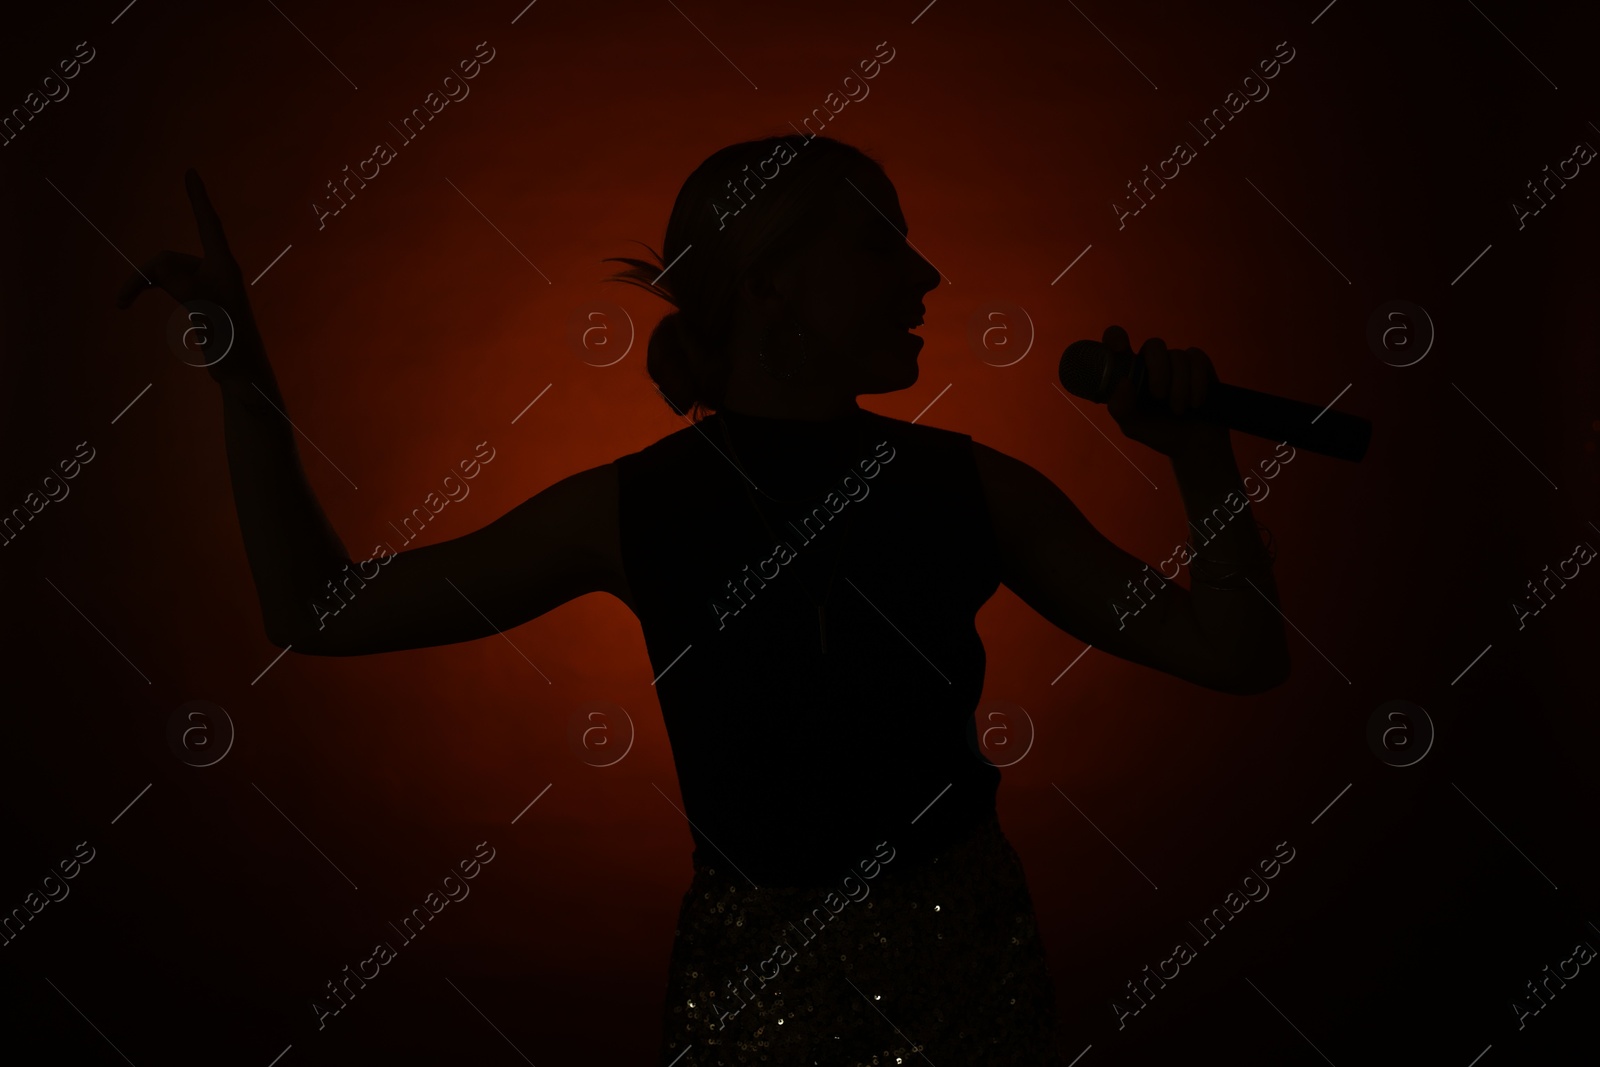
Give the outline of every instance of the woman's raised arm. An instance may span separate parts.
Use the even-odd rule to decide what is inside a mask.
[[[204,258],[168,251],[157,254],[119,291],[118,304],[125,308],[146,288],[158,287],[193,310],[215,305],[231,320],[232,347],[207,367],[222,392],[227,455],[237,513],[269,641],[307,654],[354,655],[466,641],[508,629],[588,592],[608,591],[632,607],[619,556],[616,473],[609,463],[558,481],[483,529],[451,541],[399,553],[352,559],[329,523],[305,477],[290,423],[250,307],[245,283],[199,177],[191,169],[185,179],[201,240]],[[207,321],[208,335],[227,333],[226,323]]]
[[[1268,554],[1261,543],[1225,428],[1183,417],[1201,402],[1215,376],[1208,358],[1198,349],[1168,351],[1158,338],[1140,349],[1149,367],[1150,391],[1159,405],[1138,402],[1126,378],[1108,405],[1126,435],[1170,457],[1191,530],[1211,532],[1200,551],[1180,551],[1178,564],[1192,564],[1190,589],[1168,581],[1179,573],[1147,566],[1100,534],[1060,488],[1030,465],[979,444],[974,452],[999,546],[1003,583],[1053,624],[1102,650],[1218,691],[1252,695],[1275,687],[1287,679],[1291,665]],[[1126,332],[1112,326],[1103,339],[1114,350],[1127,350]]]

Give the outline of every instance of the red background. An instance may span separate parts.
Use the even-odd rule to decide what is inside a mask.
[[[1582,577],[1520,634],[1507,602],[1595,530],[1594,233],[1600,184],[1586,169],[1520,232],[1509,205],[1524,183],[1594,130],[1591,25],[1574,12],[1484,7],[1514,47],[1469,4],[1208,5],[959,3],[905,4],[573,3],[501,4],[205,5],[115,2],[9,17],[0,105],[13,106],[85,38],[98,55],[0,154],[5,201],[5,509],[87,438],[98,456],[0,555],[8,595],[5,909],[84,838],[100,855],[4,952],[8,1011],[72,1062],[113,1062],[84,1016],[133,1061],[321,1062],[384,1054],[516,1060],[446,978],[534,1062],[644,1062],[653,1052],[665,966],[691,850],[638,625],[616,600],[591,595],[509,633],[467,645],[338,661],[277,655],[264,638],[232,507],[214,384],[166,348],[171,302],[157,294],[118,314],[110,297],[135,262],[166,246],[198,252],[180,175],[200,169],[248,278],[293,246],[250,290],[285,395],[311,482],[350,551],[364,554],[485,439],[497,457],[426,530],[427,543],[468,533],[565,475],[634,450],[684,425],[649,388],[642,343],[663,306],[605,277],[604,258],[659,244],[674,197],[691,169],[721,145],[790,130],[885,39],[897,55],[825,131],[884,162],[917,244],[951,283],[930,294],[920,382],[869,407],[961,430],[1040,468],[1115,542],[1155,563],[1185,535],[1170,467],[1051,385],[1060,348],[1112,324],[1210,352],[1224,380],[1321,404],[1331,400],[1377,425],[1367,460],[1353,465],[1300,452],[1255,511],[1274,532],[1296,663],[1290,683],[1260,698],[1223,697],[1105,656],[1058,632],[1003,589],[978,618],[991,658],[985,697],[1026,708],[1038,741],[1002,784],[1001,819],[1026,864],[1060,991],[1068,1054],[1121,1062],[1182,1053],[1300,1063],[1305,1044],[1241,979],[1247,977],[1335,1062],[1558,1046],[1597,994],[1581,988],[1518,1035],[1504,1004],[1583,933],[1594,902],[1592,827],[1593,685],[1582,671],[1600,579]],[[1108,1002],[1282,839],[1299,851],[1266,900],[1120,1033]],[[319,1033],[306,1003],[484,839],[499,851],[462,901]],[[1297,51],[1269,88],[1121,231],[1110,203],[1283,40]],[[323,230],[309,205],[485,39],[495,60]],[[1440,734],[1427,761],[1400,771],[1375,760],[1363,733],[1373,708],[1396,697],[1427,707]],[[225,706],[238,731],[227,760],[199,770],[174,759],[163,733],[173,708],[195,698]],[[1425,306],[1439,339],[1416,367],[1386,366],[1366,346],[1368,315],[1392,298]],[[593,699],[626,707],[638,742],[617,766],[587,767],[567,744],[568,716]],[[641,332],[629,356],[608,369],[586,365],[568,340],[575,311],[596,298],[618,301]],[[1019,364],[988,366],[967,345],[968,322],[994,299],[1025,307],[1038,339]],[[1271,443],[1235,437],[1242,466],[1271,454]],[[1485,816],[1561,888],[1538,877]]]

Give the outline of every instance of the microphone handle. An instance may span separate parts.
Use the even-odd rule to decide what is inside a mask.
[[[1331,409],[1322,409],[1312,404],[1236,386],[1212,383],[1205,400],[1193,413],[1195,417],[1225,425],[1234,430],[1275,441],[1286,442],[1295,448],[1350,461],[1362,460],[1370,441],[1372,426],[1370,421]]]

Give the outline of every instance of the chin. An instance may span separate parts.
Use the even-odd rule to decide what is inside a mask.
[[[917,383],[920,376],[918,366],[913,362],[907,367],[891,372],[875,375],[858,386],[858,393],[863,395],[889,393],[903,390]]]
[[[882,394],[909,388],[919,380],[920,368],[917,356],[924,344],[923,337],[903,332],[896,335],[896,343],[873,350],[863,362],[861,380],[857,387],[858,394]],[[916,343],[907,344],[908,339]]]

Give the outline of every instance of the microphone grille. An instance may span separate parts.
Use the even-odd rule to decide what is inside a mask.
[[[1063,355],[1058,369],[1062,386],[1071,394],[1095,403],[1104,403],[1110,394],[1110,352],[1103,344],[1090,340],[1080,340],[1069,345]]]

